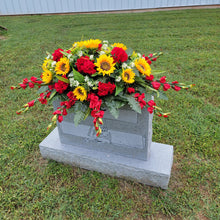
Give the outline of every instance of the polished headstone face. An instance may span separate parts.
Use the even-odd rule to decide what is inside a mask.
[[[140,115],[126,108],[125,108],[120,111],[119,119],[115,119],[107,112],[105,112],[103,134],[98,139],[95,135],[93,124],[93,118],[89,117],[77,127],[74,126],[73,121],[73,115],[69,114],[62,123],[58,123],[58,127],[53,130],[39,145],[41,153],[44,158],[52,159],[56,161],[91,170],[97,171],[102,173],[137,181],[148,185],[160,187],[164,189],[168,187],[173,159],[173,146],[152,142],[152,116],[145,109]],[[59,103],[55,103],[55,110]]]
[[[61,142],[62,143],[71,145],[73,143],[78,146],[87,148],[91,150],[97,150],[105,152],[110,152],[116,154],[138,159],[146,160],[149,158],[150,150],[152,139],[152,119],[153,115],[149,114],[146,109],[142,109],[142,115],[132,111],[128,106],[121,109],[119,115],[118,119],[116,119],[107,111],[105,112],[103,120],[104,124],[102,126],[102,134],[97,139],[93,124],[93,119],[90,115],[85,121],[83,121],[76,127],[73,123],[74,114],[72,113],[65,116],[62,123],[57,123],[59,133]],[[55,109],[59,106],[59,102],[55,102],[54,105]]]

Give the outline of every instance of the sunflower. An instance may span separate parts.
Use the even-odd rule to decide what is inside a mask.
[[[70,68],[69,61],[66,57],[62,58],[61,57],[60,61],[58,61],[55,68],[56,74],[61,75],[65,75],[69,72]]]
[[[103,74],[104,77],[106,74],[109,75],[114,72],[115,68],[115,66],[114,68],[115,64],[114,61],[112,57],[108,56],[105,54],[102,55],[98,58],[96,63],[94,63],[96,67],[97,66],[98,67],[97,70],[99,73]]]
[[[150,76],[151,72],[151,68],[149,64],[148,64],[144,58],[139,58],[141,59],[136,59],[135,61],[135,65],[136,67],[139,71],[140,72],[144,75],[149,76]]]
[[[91,40],[87,40],[85,43],[86,48],[93,49],[95,49],[99,47],[99,44],[101,44],[101,40],[97,39],[93,40],[95,39],[89,39]]]
[[[122,77],[123,81],[129,84],[134,83],[135,79],[134,81],[135,73],[131,70],[133,69],[126,69],[124,70],[123,68]]]
[[[53,76],[52,72],[46,69],[46,71],[45,69],[41,76],[43,82],[47,84],[49,84],[51,81],[53,77]]]
[[[80,86],[78,86],[78,87],[74,89],[73,93],[76,98],[81,101],[82,101],[86,100],[87,96],[87,93],[84,87]]]
[[[118,47],[124,49],[122,50],[127,50],[127,48],[124,44],[120,43],[115,43],[111,46],[116,47]]]
[[[74,47],[72,48],[81,47],[85,46],[85,42],[87,41],[81,41],[77,42],[74,42],[72,46]]]
[[[43,64],[42,67],[44,71],[48,70],[51,65],[52,60],[50,59],[45,59]]]

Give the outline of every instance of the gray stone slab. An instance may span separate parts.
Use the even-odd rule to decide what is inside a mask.
[[[142,160],[115,154],[108,152],[104,152],[82,147],[75,144],[71,145],[61,143],[57,127],[40,143],[40,149],[41,153],[44,158],[50,159],[67,164],[80,167],[85,169],[97,171],[108,175],[115,176],[132,180],[145,184],[162,188],[167,189],[170,177],[172,164],[173,160],[173,146],[157,143],[152,142],[150,156],[148,160]]]

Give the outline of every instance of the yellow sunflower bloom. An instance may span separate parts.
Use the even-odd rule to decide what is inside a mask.
[[[116,47],[118,47],[124,49],[122,50],[127,50],[127,48],[124,44],[120,43],[115,43],[111,46]]]
[[[98,47],[100,43],[101,45],[101,40],[97,39],[93,40],[95,39],[89,39],[91,40],[87,40],[85,43],[86,48],[93,49],[99,48]]]
[[[78,87],[74,89],[73,93],[76,98],[81,101],[82,101],[86,100],[87,96],[87,93],[84,87],[80,86],[78,86]]]
[[[52,72],[46,69],[46,71],[45,69],[41,76],[43,82],[47,84],[49,84],[52,80],[53,76]]]
[[[143,75],[150,76],[151,72],[151,68],[149,64],[148,64],[144,58],[139,58],[141,59],[136,59],[135,61],[135,65],[139,72],[141,72]]]
[[[63,58],[61,58],[60,61],[58,61],[55,68],[56,74],[60,75],[64,75],[63,76],[67,74],[68,73],[70,69],[69,60],[65,57]]]
[[[73,46],[73,48],[77,47],[81,47],[85,46],[86,41],[80,41],[78,42],[74,42],[72,46]]]
[[[96,63],[94,63],[96,67],[97,66],[98,67],[97,70],[100,74],[103,74],[103,76],[108,75],[109,75],[114,72],[115,68],[115,66],[114,68],[115,64],[114,61],[112,57],[108,56],[105,54],[102,55],[98,58]]]
[[[50,59],[45,59],[43,65],[42,64],[42,69],[45,71],[49,69],[51,65],[52,60]]]
[[[133,69],[126,69],[124,70],[123,68],[122,76],[122,80],[127,83],[129,84],[134,83],[135,79],[134,81],[135,73],[131,70]]]

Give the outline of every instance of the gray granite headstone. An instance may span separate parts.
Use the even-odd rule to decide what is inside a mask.
[[[73,122],[73,113],[66,115],[62,123],[57,123],[57,128],[48,135],[40,144],[40,150],[43,157],[65,163],[91,170],[98,171],[107,174],[137,181],[148,185],[157,186],[166,189],[169,181],[173,159],[173,147],[171,146],[152,142],[152,119],[153,115],[148,113],[146,109],[142,109],[142,114],[138,114],[127,107],[121,109],[117,120],[106,110],[103,120],[102,133],[100,137],[96,137],[93,124],[93,118],[90,116],[84,121],[76,127]],[[60,104],[56,101],[54,104],[55,109]]]

